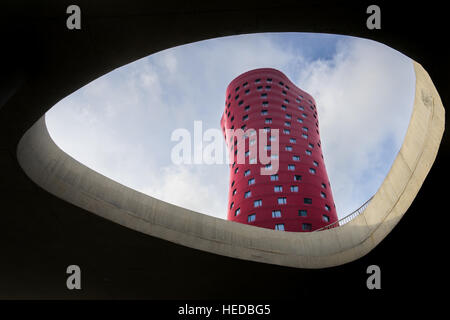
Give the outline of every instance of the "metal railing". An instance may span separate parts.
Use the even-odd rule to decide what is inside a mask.
[[[362,205],[357,209],[351,213],[340,219],[339,220],[332,223],[321,228],[314,230],[314,232],[319,231],[321,231],[341,226],[351,221],[352,220],[364,211],[367,207],[370,201],[372,200],[373,196],[372,196]]]

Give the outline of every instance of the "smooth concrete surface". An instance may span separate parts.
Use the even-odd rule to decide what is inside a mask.
[[[44,117],[29,129],[19,143],[17,154],[20,165],[28,176],[41,187],[58,197],[86,210],[124,226],[146,234],[192,248],[235,258],[299,268],[322,268],[340,265],[356,260],[371,251],[394,227],[402,217],[414,199],[427,175],[436,157],[444,130],[445,112],[439,95],[426,71],[418,63],[414,62],[414,68],[416,76],[416,92],[411,120],[402,146],[387,176],[364,212],[352,221],[341,227],[314,233],[299,233],[275,231],[232,222],[205,215],[172,205],[133,190],[95,172],[64,153],[52,140],[47,132]]]

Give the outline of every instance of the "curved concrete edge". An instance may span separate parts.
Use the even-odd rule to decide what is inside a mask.
[[[395,226],[404,214],[417,194],[436,157],[444,130],[445,114],[441,99],[428,74],[418,63],[413,62],[416,76],[416,89],[414,105],[409,126],[402,146],[387,176],[363,214],[341,227],[314,233],[298,233],[284,232],[260,228],[224,220],[191,211],[156,199],[124,186],[90,169],[63,152],[52,140],[47,130],[44,116],[27,131],[19,143],[17,150],[17,157],[20,165],[27,175],[39,186],[58,197],[88,211],[124,226],[146,234],[188,247],[235,258],[299,268],[322,268],[340,265],[356,260],[371,251]]]

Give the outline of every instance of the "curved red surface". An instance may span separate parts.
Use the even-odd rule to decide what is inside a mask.
[[[228,148],[233,156],[230,166],[230,176],[228,210],[228,220],[274,229],[276,224],[284,224],[284,231],[311,231],[337,221],[337,216],[330,185],[323,158],[320,139],[317,109],[313,97],[297,87],[282,73],[276,69],[264,68],[249,71],[235,78],[229,85],[226,92],[225,110],[221,122]],[[279,158],[278,181],[272,181],[270,175],[261,175],[260,168],[264,166],[257,157],[257,164],[250,164],[249,160],[254,155],[245,158],[245,163],[238,163],[237,157],[234,153],[239,145],[231,149],[235,143],[230,143],[230,136],[226,137],[225,130],[241,128],[245,124],[245,130],[252,128],[257,130],[256,138],[260,137],[259,130],[268,127],[279,130]],[[272,218],[272,211],[281,211],[281,217]],[[249,137],[245,142],[245,151],[249,151],[249,141],[254,137]],[[278,198],[286,198],[286,204],[278,204]],[[256,200],[262,200],[262,205],[258,207],[253,206]],[[282,186],[282,192],[274,192],[275,186]],[[248,223],[248,216],[254,214],[255,220]],[[301,181],[294,181],[294,175],[301,175]],[[298,186],[298,192],[291,192],[291,186]],[[312,204],[304,203],[304,198],[311,198]],[[252,177],[256,180],[252,186],[247,183]],[[267,117],[273,119],[271,124],[264,123]],[[307,216],[300,215],[300,210],[307,210]],[[294,170],[288,170],[288,165],[296,165]],[[251,196],[245,199],[244,194],[251,191]],[[293,151],[286,151],[285,146],[291,146]],[[289,134],[283,133],[283,129],[291,129]],[[316,169],[315,175],[309,172],[310,168]],[[293,156],[300,156],[300,161],[293,160]],[[247,177],[243,173],[250,169],[250,173]],[[267,115],[262,115],[262,110],[267,110]],[[290,128],[285,125],[286,121],[291,123]],[[269,155],[276,150],[265,151]],[[286,119],[286,114],[291,115],[291,119]],[[308,127],[308,132],[303,131],[303,127]],[[307,134],[307,138],[302,137],[303,132]],[[295,143],[290,142],[291,137],[295,139]],[[267,102],[268,106],[263,106],[263,102]],[[306,154],[306,150],[310,151],[311,155]],[[302,118],[303,124],[297,121]],[[326,222],[324,215],[329,216]],[[327,198],[321,196],[322,191]],[[239,213],[235,216],[237,208]],[[329,206],[329,211],[324,207]],[[261,97],[265,93],[267,97]],[[316,160],[317,166],[313,165]],[[282,105],[286,106],[284,111]],[[255,145],[259,144],[258,139]]]

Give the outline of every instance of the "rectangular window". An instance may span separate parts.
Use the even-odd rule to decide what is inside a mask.
[[[284,224],[276,224],[275,226],[275,230],[277,230],[284,231],[285,229],[284,228]]]
[[[266,164],[265,167],[266,170],[271,170],[272,168],[272,164]]]
[[[272,118],[266,118],[265,121],[266,124],[271,124],[272,122]]]
[[[305,139],[309,138],[308,137],[308,135],[306,134],[302,134],[302,137]]]
[[[247,191],[246,193],[245,191],[244,198],[248,198],[251,197],[251,191]]]
[[[305,231],[310,231],[312,226],[310,225],[312,224],[307,223],[303,223],[302,226],[302,230]]]
[[[294,181],[301,181],[302,176],[300,175],[294,175]]]
[[[262,206],[262,200],[255,200],[254,203],[254,207],[258,207]]]
[[[242,119],[244,121],[248,120],[249,116],[250,115],[244,115]]]
[[[256,157],[252,158],[249,160],[250,165],[251,164],[256,164]]]
[[[313,168],[310,168],[309,171],[311,174],[315,174],[316,172],[317,171]]]
[[[289,166],[288,164],[288,170],[290,171],[294,171],[295,169],[295,165],[290,164]]]
[[[283,124],[286,124],[284,125],[290,127],[291,125],[291,123],[287,121]]]
[[[250,106],[248,106],[250,105],[246,106],[244,110],[246,111],[250,110]]]
[[[272,175],[271,174],[270,180],[273,181],[278,181],[278,175],[276,174]]]
[[[288,129],[283,129],[283,133],[286,134],[290,134],[290,130]]]
[[[282,110],[286,110],[286,106],[284,105],[281,106]]]
[[[248,185],[253,185],[255,182],[255,178],[252,178],[248,180]]]
[[[292,146],[286,146],[285,149],[287,151],[292,151]]]
[[[271,146],[269,145],[267,145],[263,147],[265,148],[263,149],[267,150],[271,150]]]
[[[234,205],[234,203],[233,201],[230,205],[230,209],[232,209]]]
[[[308,144],[309,148],[312,148],[310,149],[314,148],[314,145],[310,143]]]
[[[282,186],[274,186],[274,192],[282,192]]]
[[[282,205],[287,203],[287,198],[285,197],[281,197],[279,198],[278,199],[278,204]]]
[[[325,209],[326,211],[330,211],[330,207],[327,205],[325,205]]]
[[[266,98],[267,97],[267,93],[262,93],[261,96],[261,98]]]
[[[312,204],[312,199],[310,198],[304,198],[304,203],[307,204]]]
[[[301,118],[297,118],[297,122],[302,123],[303,123],[303,120]]]
[[[249,215],[248,216],[248,222],[252,222],[255,221],[256,215],[257,214],[251,214]]]
[[[306,217],[307,215],[307,210],[303,209],[302,209],[298,211],[299,216]]]
[[[266,110],[262,110],[261,113],[261,115],[267,115],[268,111]]]
[[[300,106],[298,106],[298,109],[304,111],[304,107]]]
[[[290,138],[289,142],[290,140],[290,143],[296,143],[296,139],[294,138]]]
[[[275,210],[273,211],[272,212],[272,218],[280,218],[281,216],[281,211],[279,210]]]
[[[278,159],[278,157],[279,159],[278,154],[271,154],[270,158],[273,159]]]
[[[308,128],[307,127],[303,127],[302,130],[306,132],[308,132]]]
[[[237,190],[238,189],[234,189],[232,195],[233,193],[233,196],[236,194]]]
[[[323,221],[325,222],[329,222],[330,219],[329,218],[327,215],[323,215],[322,218]]]
[[[250,175],[251,171],[249,169],[244,172],[244,176],[246,176]]]
[[[286,119],[290,119],[293,117],[289,114],[286,114],[285,117]]]
[[[237,216],[240,212],[240,208],[238,208],[235,212],[235,216]]]
[[[326,198],[326,194],[323,192],[321,192],[321,196],[322,198]]]
[[[309,150],[305,150],[305,152],[307,155],[311,155],[313,153]]]
[[[269,141],[276,141],[276,136],[270,136]]]
[[[326,190],[326,184],[324,183],[322,183],[322,188],[325,188]]]
[[[298,186],[291,186],[290,190],[291,188],[291,192],[298,192]]]
[[[291,158],[295,161],[300,161],[300,157],[296,155],[295,155]]]

